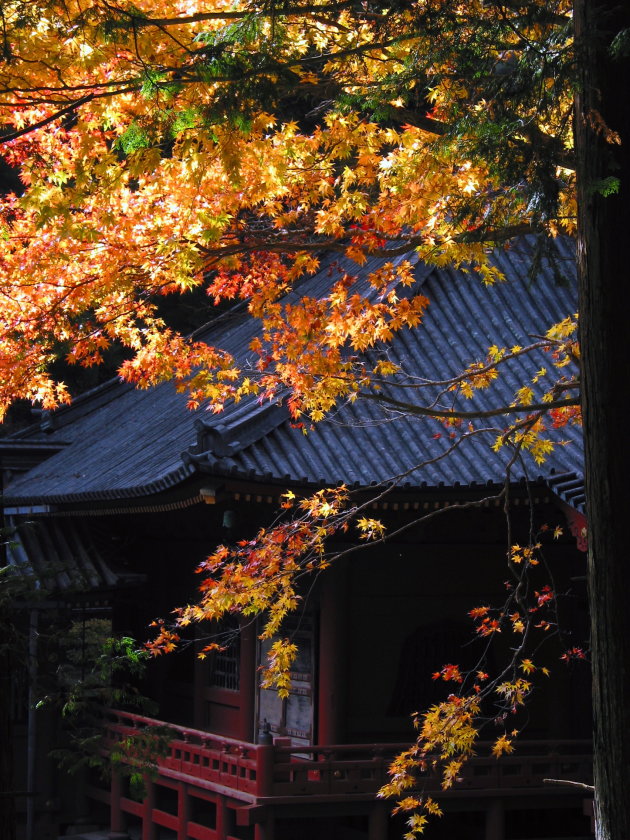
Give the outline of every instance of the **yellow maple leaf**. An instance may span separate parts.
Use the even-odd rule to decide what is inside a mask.
[[[504,754],[509,754],[515,751],[511,740],[503,733],[495,742],[492,748],[492,754],[497,758]]]

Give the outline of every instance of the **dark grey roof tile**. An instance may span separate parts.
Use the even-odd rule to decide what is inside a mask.
[[[485,486],[502,482],[510,452],[493,452],[490,445],[507,420],[493,420],[486,435],[469,439],[443,459],[434,460],[452,446],[447,430],[437,419],[409,416],[367,400],[341,406],[306,435],[291,425],[284,408],[247,399],[217,415],[186,410],[186,397],[168,383],[147,391],[134,390],[123,384],[110,383],[55,414],[55,427],[44,437],[52,445],[61,440],[67,445],[22,476],[16,476],[7,489],[7,503],[59,502],[121,498],[151,494],[177,485],[198,470],[259,481],[268,480],[298,484],[339,483],[368,486],[415,469],[401,480],[406,486]],[[416,266],[423,293],[432,301],[419,329],[402,331],[389,346],[370,350],[371,359],[385,353],[414,375],[431,380],[455,375],[472,362],[482,360],[492,344],[509,347],[524,344],[576,309],[574,282],[558,287],[552,262],[542,258],[535,283],[527,275],[537,242],[527,237],[509,250],[498,250],[493,257],[510,281],[486,288],[472,272]],[[579,429],[569,428],[556,433],[558,438],[572,441],[568,446],[559,446],[541,467],[525,456],[511,468],[514,481],[571,473],[581,476],[582,456]],[[197,335],[243,357],[257,328],[240,305]],[[490,393],[478,392],[473,407],[487,409],[499,401],[508,402],[538,367],[549,364],[542,350],[533,362],[516,362]],[[339,270],[364,271],[343,258],[325,258],[320,273],[301,282],[299,294],[323,295]],[[559,239],[551,245],[565,275],[573,276],[573,243]],[[408,390],[389,384],[387,392],[398,398],[409,394]],[[44,438],[40,428],[20,435],[23,440]],[[371,257],[368,268],[383,263]]]

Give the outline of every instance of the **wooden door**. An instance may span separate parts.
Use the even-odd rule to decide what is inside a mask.
[[[261,731],[265,723],[269,723],[272,735],[288,737],[296,745],[309,745],[313,743],[314,698],[314,643],[313,620],[311,616],[301,615],[286,621],[285,633],[298,648],[298,653],[290,674],[289,697],[280,699],[276,691],[258,687],[257,710],[257,732]],[[268,640],[259,644],[258,664],[264,666],[269,648],[274,640]]]

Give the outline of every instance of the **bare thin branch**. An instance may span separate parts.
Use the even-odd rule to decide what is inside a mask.
[[[543,783],[558,785],[575,787],[581,789],[594,793],[595,787],[592,785],[576,781],[570,780],[544,778]]]

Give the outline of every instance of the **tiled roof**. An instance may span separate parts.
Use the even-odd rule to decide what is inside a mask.
[[[42,594],[63,592],[67,594],[98,590],[106,590],[143,582],[146,576],[119,568],[106,541],[98,539],[93,525],[82,519],[44,517],[23,519],[9,516],[5,524],[8,536],[7,551],[7,563],[14,573],[37,582],[33,585]]]
[[[343,406],[307,435],[292,427],[284,407],[245,400],[217,415],[187,411],[185,395],[177,394],[169,383],[143,392],[114,382],[78,399],[72,407],[58,411],[47,435],[33,428],[20,439],[60,440],[68,445],[25,474],[16,476],[6,490],[6,504],[58,503],[144,497],[177,485],[198,471],[224,477],[302,485],[344,484],[368,486],[406,472],[400,484],[412,487],[482,486],[503,482],[509,451],[490,448],[504,420],[493,418],[494,431],[468,439],[443,459],[453,442],[439,420],[397,412],[369,400]],[[489,347],[523,345],[577,308],[572,243],[558,240],[551,245],[553,258],[537,260],[534,280],[529,275],[536,253],[534,240],[526,239],[493,257],[510,281],[485,287],[472,272],[416,266],[418,282],[431,302],[420,328],[401,332],[389,347],[381,349],[413,375],[429,380],[444,379],[485,356]],[[564,441],[541,466],[525,455],[512,468],[511,480],[553,480],[556,491],[574,506],[584,504],[578,489],[583,469],[580,430],[566,427],[555,434]],[[203,330],[201,337],[242,356],[258,328],[242,307],[237,307]],[[489,395],[481,391],[469,407],[489,410],[498,401],[511,402],[515,390],[527,382],[536,368],[550,365],[542,350],[535,359],[516,363]],[[303,282],[300,294],[324,295],[330,283],[331,266]],[[405,389],[390,389],[391,396],[419,399]]]

